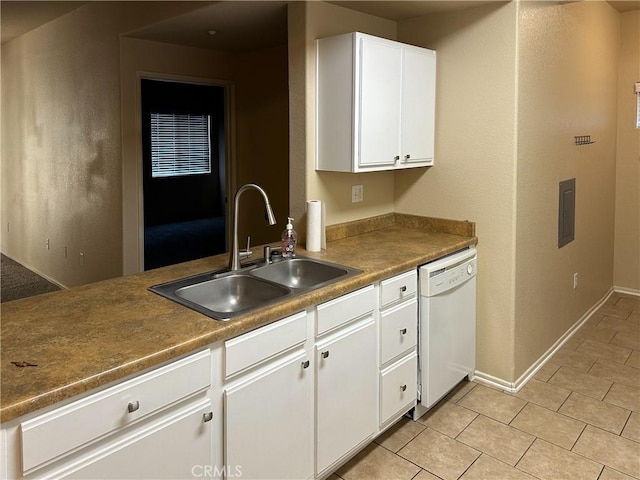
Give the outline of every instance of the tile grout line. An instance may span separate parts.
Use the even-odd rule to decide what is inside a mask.
[[[629,414],[626,419],[623,426],[620,431],[620,434],[617,435],[621,437],[622,438],[628,438],[623,436],[622,434],[624,431],[631,418],[632,411],[629,411]],[[633,439],[628,439],[631,440]],[[619,408],[621,408],[620,406]]]
[[[584,425],[580,433],[576,438],[571,447],[569,450],[569,451],[573,451],[573,449],[576,445],[584,433],[586,429],[588,424],[584,422],[583,421]]]
[[[457,480],[458,480],[463,476],[464,476],[469,469],[484,455],[484,452],[481,451],[479,456],[474,459],[474,460],[457,478]]]
[[[541,438],[534,435],[534,441],[527,447],[522,455],[518,460],[514,466],[518,471],[523,472],[526,474],[533,476],[533,475],[527,472],[523,469],[519,467],[518,466],[529,451],[533,446],[537,440]]]
[[[424,470],[434,475],[432,472],[420,465],[401,455],[399,452],[418,436],[431,427],[425,426],[425,427],[419,434],[412,438],[412,440],[408,442],[401,448],[396,453],[392,452],[393,454],[406,461],[414,465],[422,470]],[[383,448],[387,448],[381,445],[379,445]],[[439,433],[437,430],[431,429]],[[419,471],[416,475],[420,475]],[[390,452],[392,450],[386,449]],[[415,478],[415,475],[414,477],[411,478]],[[442,477],[437,477],[440,478]]]

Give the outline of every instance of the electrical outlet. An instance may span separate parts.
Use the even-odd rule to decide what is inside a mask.
[[[573,278],[573,289],[577,289],[578,285],[578,273],[574,273]]]
[[[352,203],[356,203],[364,201],[363,200],[363,185],[353,185],[352,188]]]

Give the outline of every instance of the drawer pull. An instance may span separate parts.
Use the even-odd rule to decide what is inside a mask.
[[[329,351],[325,351],[321,353],[321,357],[324,359],[325,359],[329,357]]]
[[[208,412],[203,414],[203,422],[206,423],[212,420],[213,418],[213,412]]]
[[[397,156],[394,156],[394,160],[396,161],[400,160],[400,156],[399,155],[395,155]]]
[[[308,360],[302,362],[302,368],[305,369],[309,367],[310,365],[310,361]]]
[[[129,402],[127,408],[129,413],[132,413],[138,410],[140,406],[139,403],[139,401],[134,401],[136,402]]]
[[[407,333],[407,329],[405,328],[404,328],[400,330],[400,332],[403,336],[404,335]]]
[[[407,385],[405,384],[406,385],[402,385],[400,388],[402,392],[406,391]]]
[[[400,291],[403,293],[407,291],[407,287],[406,286],[402,286],[401,288],[400,286]]]

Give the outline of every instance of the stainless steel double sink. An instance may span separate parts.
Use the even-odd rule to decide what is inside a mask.
[[[305,257],[295,257],[288,259],[283,259],[270,264],[258,263],[232,272],[225,270],[205,273],[153,286],[148,289],[158,294],[217,320],[228,320],[232,318],[330,284],[362,272],[354,268]]]

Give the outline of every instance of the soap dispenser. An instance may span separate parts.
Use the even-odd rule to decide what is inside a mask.
[[[284,258],[290,258],[295,256],[295,251],[297,239],[297,234],[293,227],[293,218],[288,217],[288,222],[285,229],[282,234],[281,241],[282,239],[282,247],[281,251]]]

